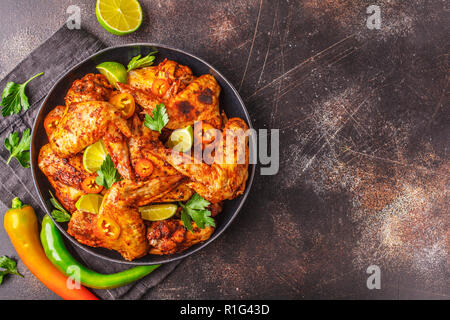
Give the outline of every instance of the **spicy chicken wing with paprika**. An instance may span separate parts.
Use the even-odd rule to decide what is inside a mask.
[[[123,258],[130,261],[148,254],[163,255],[174,254],[209,239],[214,232],[216,225],[215,217],[221,212],[223,201],[234,199],[243,193],[248,175],[248,142],[246,134],[247,124],[240,118],[228,119],[219,104],[220,86],[212,74],[194,75],[190,68],[171,60],[165,59],[158,65],[132,69],[128,72],[126,81],[112,82],[102,74],[88,74],[74,82],[66,94],[63,104],[56,106],[46,117],[44,123],[49,142],[41,148],[38,161],[39,168],[45,174],[54,190],[56,198],[70,215],[68,233],[81,243],[89,246],[106,248],[119,252]],[[199,158],[196,151],[207,152],[213,161]],[[233,144],[235,137],[241,144]],[[226,132],[231,132],[233,136],[229,137]],[[200,130],[195,129],[201,123]]]

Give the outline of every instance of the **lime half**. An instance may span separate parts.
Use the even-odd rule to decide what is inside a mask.
[[[83,165],[86,171],[93,173],[99,170],[103,162],[108,154],[107,150],[101,139],[95,143],[91,145],[86,148],[83,154]]]
[[[104,197],[98,194],[87,194],[82,196],[78,199],[78,200],[75,205],[77,209],[82,211],[91,213],[96,214],[100,211],[100,208]]]
[[[111,85],[116,86],[116,82],[125,83],[127,82],[127,72],[125,67],[121,64],[117,62],[104,62],[96,66],[99,72],[105,76]]]
[[[137,0],[97,0],[96,7],[96,13],[97,19],[101,26],[114,35],[125,35],[135,31],[141,26],[143,15],[141,7]]]
[[[193,129],[190,125],[188,127],[181,129],[174,130],[170,136],[167,142],[167,146],[175,151],[184,152],[191,150],[193,143]]]
[[[167,219],[171,217],[176,213],[178,206],[174,204],[157,204],[138,208],[141,215],[142,219],[152,221],[158,221]]]

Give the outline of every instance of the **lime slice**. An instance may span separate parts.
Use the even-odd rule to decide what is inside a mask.
[[[172,149],[176,151],[182,152],[186,152],[190,150],[192,148],[193,142],[193,129],[190,125],[188,127],[181,129],[174,130],[170,136],[167,142],[167,146]]]
[[[125,67],[121,64],[117,62],[104,62],[96,66],[99,72],[105,76],[111,85],[116,86],[116,82],[125,83],[127,82],[127,72]]]
[[[141,214],[142,219],[152,221],[158,221],[167,219],[171,217],[176,213],[178,206],[175,204],[157,204],[155,205],[151,205],[139,208],[139,211]]]
[[[82,196],[78,199],[78,200],[75,205],[77,209],[82,211],[91,213],[96,214],[100,211],[100,208],[104,197],[98,194],[87,194]]]
[[[143,15],[141,7],[137,0],[97,0],[96,7],[96,13],[97,19],[102,27],[106,29],[109,32],[115,35],[125,35],[135,31],[141,26]]]
[[[95,143],[87,147],[84,152],[83,157],[83,165],[86,171],[90,173],[93,173],[99,170],[105,158],[107,157],[108,153],[106,148],[101,140],[100,140]]]

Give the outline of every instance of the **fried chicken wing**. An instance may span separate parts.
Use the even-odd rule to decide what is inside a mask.
[[[149,253],[152,254],[159,255],[172,254],[177,252],[181,252],[195,244],[206,241],[211,236],[214,231],[214,227],[207,226],[203,229],[199,229],[193,221],[193,232],[187,230],[181,220],[172,218],[166,220],[153,222],[149,225],[147,233],[147,238],[151,247]]]
[[[59,181],[52,178],[48,178],[51,184],[55,190],[55,196],[67,211],[72,212],[76,211],[76,203],[78,199],[87,193],[82,190],[75,187],[69,186]]]
[[[68,228],[68,233],[76,238],[79,242],[89,246],[96,247],[102,246],[102,242],[94,233],[94,229],[97,215],[79,210],[72,213]]]
[[[138,104],[144,108],[144,112],[151,115],[154,108],[161,102],[165,103],[166,109],[169,116],[169,122],[166,126],[167,129],[174,129],[183,128],[189,125],[193,125],[194,121],[202,121],[217,129],[221,129],[222,123],[222,117],[219,110],[219,104],[220,86],[212,75],[202,75],[193,81],[183,90],[166,101],[156,96],[153,92],[143,89],[143,86],[137,87],[130,85],[119,84],[119,89],[124,92],[130,93],[135,99]]]
[[[118,251],[125,259],[130,261],[140,257],[148,253],[148,243],[146,240],[146,229],[137,207],[151,202],[156,197],[169,191],[178,185],[183,178],[181,175],[167,177],[154,179],[144,182],[134,182],[126,180],[115,183],[106,193],[99,213],[94,215],[76,212],[73,216],[69,224],[68,232],[80,242],[92,246],[98,246]]]
[[[136,102],[144,108],[153,109],[156,104],[161,103],[165,103],[172,98],[187,86],[195,78],[189,68],[181,65],[174,61],[166,59],[157,66],[153,66],[132,70],[128,73],[128,84],[117,83],[119,91],[128,93],[134,96]]]
[[[159,143],[158,134],[144,126],[139,117],[135,115],[132,126],[132,135],[128,141],[130,152],[130,160],[133,168],[135,168],[137,163],[142,159],[146,159],[151,161],[153,165],[153,172],[150,177],[141,178],[137,177],[137,179],[142,181],[159,177],[164,177],[179,174],[170,164],[155,156],[148,150],[155,143]],[[187,182],[183,182],[171,191],[155,199],[154,202],[163,202],[186,201],[193,195],[194,191],[187,184]]]
[[[181,65],[172,60],[166,59],[157,66],[146,67],[130,71],[128,75],[128,84],[132,87],[150,92],[153,92],[166,101],[171,95],[177,94],[177,90],[182,90],[195,78],[191,70],[186,66]],[[159,83],[166,83],[167,85],[163,92],[158,90],[154,87],[155,82]]]
[[[193,125],[197,121],[202,121],[217,129],[221,129],[222,123],[219,108],[219,95],[221,90],[219,85],[212,75],[207,74],[199,77],[188,85],[186,88],[169,101],[168,105],[166,106],[169,117],[169,122],[166,127],[170,129],[184,128],[189,125]]]
[[[149,150],[153,155],[162,159],[170,164],[178,171],[192,180],[188,185],[192,188],[204,198],[214,203],[229,199],[233,199],[244,192],[246,183],[248,176],[248,138],[246,134],[248,127],[246,123],[240,118],[232,118],[228,120],[223,131],[223,135],[218,144],[217,150],[214,159],[219,159],[210,165],[203,163],[194,163],[194,159],[189,155],[171,150],[157,145]]]
[[[134,176],[129,162],[128,147],[125,138],[130,136],[131,132],[126,120],[122,118],[120,112],[107,102],[97,101],[86,101],[69,105],[67,113],[60,120],[56,129],[51,135],[49,139],[52,148],[59,157],[66,158],[74,155],[80,152],[85,148],[102,138],[112,158],[114,163],[122,177],[132,180]]]
[[[134,180],[135,176],[130,164],[129,149],[126,137],[118,130],[114,126],[109,126],[106,132],[104,137],[102,139],[107,150],[116,168],[123,178],[130,180]]]
[[[122,118],[120,112],[107,102],[97,101],[89,101],[87,102],[82,102],[70,105],[67,112],[60,122],[57,128],[50,137],[50,143],[54,151],[60,156],[64,158],[75,154],[83,150],[85,147],[94,143],[106,135],[110,126],[118,130],[128,138],[131,134],[127,122]]]
[[[46,175],[55,191],[55,195],[64,207],[70,212],[76,211],[75,204],[76,202],[82,195],[87,194],[81,189],[81,184],[84,179],[92,175],[84,170],[82,163],[82,155],[77,155],[67,159],[59,158],[52,149],[48,143],[41,148],[38,158],[38,165],[41,171]]]
[[[108,101],[113,91],[113,87],[109,83],[105,76],[101,74],[93,74],[91,73],[86,75],[81,79],[75,80],[70,88],[67,93],[65,99],[66,107],[74,103],[88,101]]]
[[[162,102],[161,100],[150,91],[144,90],[134,87],[131,86],[127,84],[117,83],[118,89],[122,92],[131,94],[135,100],[136,103],[145,109],[151,109],[151,110],[158,104]]]
[[[54,131],[55,131],[60,120],[64,114],[66,107],[61,105],[60,105],[51,110],[46,116],[44,120],[44,126],[48,139]]]

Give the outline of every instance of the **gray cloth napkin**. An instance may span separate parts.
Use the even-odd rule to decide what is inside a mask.
[[[4,139],[13,131],[23,132],[27,128],[31,128],[40,105],[49,90],[62,75],[73,66],[104,47],[100,41],[84,30],[70,30],[63,26],[24,60],[15,67],[5,78],[0,81],[0,91],[4,88],[7,82],[12,81],[22,83],[36,73],[45,72],[45,74],[35,79],[27,85],[27,94],[31,105],[29,110],[18,115],[14,115],[4,118],[0,116],[0,202],[1,212],[5,212],[6,208],[10,207],[12,199],[17,196],[24,202],[31,205],[36,211],[40,219],[46,214],[39,199],[33,183],[31,170],[22,168],[14,158],[9,165],[5,164],[10,154],[3,146]],[[162,281],[180,262],[173,262],[162,266],[146,277],[131,285],[109,290],[94,290],[97,295],[104,299],[139,299],[150,289]],[[129,268],[129,266],[121,264],[104,261],[72,246],[66,240],[66,244],[85,265],[100,273],[113,273]]]

